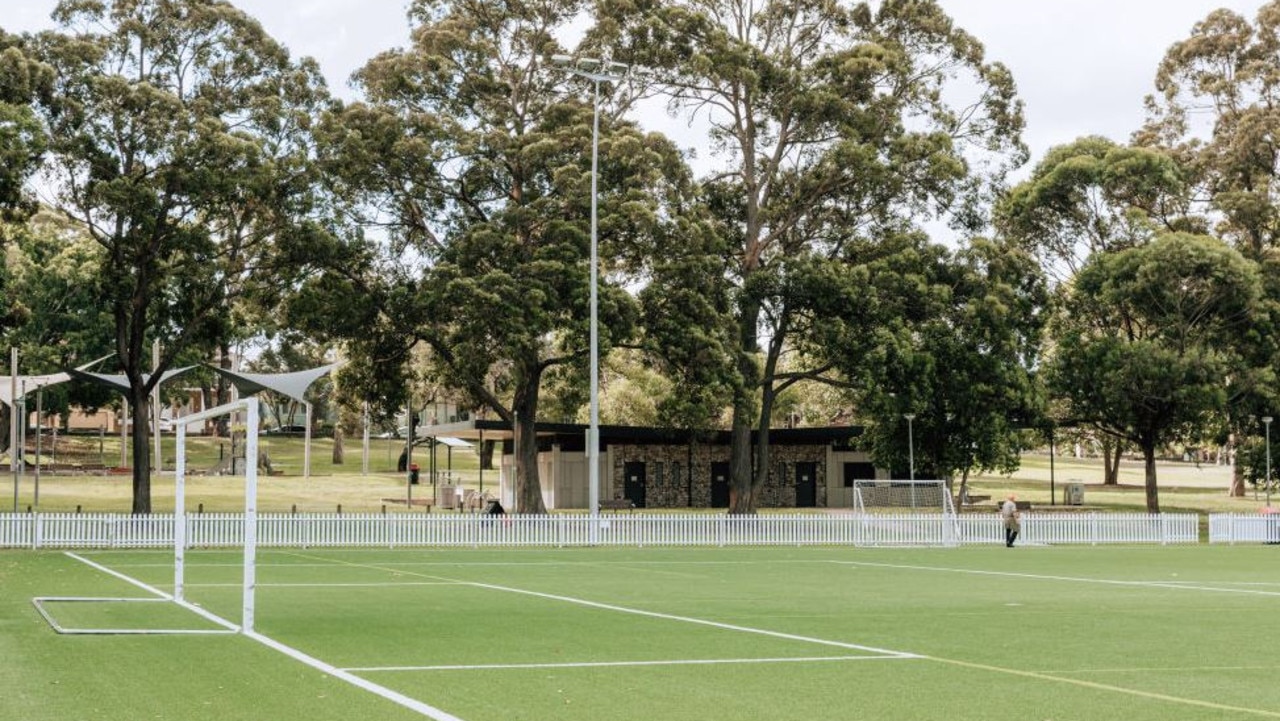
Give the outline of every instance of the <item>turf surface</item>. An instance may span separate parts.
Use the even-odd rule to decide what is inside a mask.
[[[276,550],[259,552],[256,628],[272,645],[243,636],[68,636],[55,634],[30,603],[33,596],[147,596],[147,591],[61,552],[0,552],[0,719],[73,719],[296,720],[429,718],[492,721],[517,719],[710,721],[747,719],[1106,720],[1280,719],[1280,650],[1271,633],[1280,599],[1280,548],[1260,546],[869,550],[843,548],[483,550]],[[221,617],[240,621],[240,557],[233,552],[190,551],[187,598]],[[164,552],[84,552],[84,558],[161,590],[172,590],[172,564]],[[99,608],[52,606],[63,625],[125,618],[129,626],[181,624],[181,609],[139,613],[155,603]],[[411,708],[350,682],[353,678],[419,703]],[[333,666],[310,667],[281,648]],[[209,625],[191,613],[192,627]]]

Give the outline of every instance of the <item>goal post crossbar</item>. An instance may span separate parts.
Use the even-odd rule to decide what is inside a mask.
[[[248,633],[253,632],[256,582],[256,537],[259,401],[256,397],[248,397],[183,417],[177,428],[176,437],[174,522],[174,600],[184,604],[186,529],[185,496],[186,457],[186,425],[244,411],[246,415],[245,454],[244,470],[245,474],[244,547],[241,632]]]
[[[184,417],[176,432],[175,493],[173,528],[174,556],[174,592],[170,594],[87,559],[68,553],[73,557],[101,571],[119,578],[148,592],[151,597],[96,597],[42,596],[31,599],[35,608],[57,633],[111,635],[134,634],[168,634],[253,633],[255,595],[257,476],[259,401],[253,396]],[[239,627],[184,599],[186,530],[185,497],[185,457],[187,424],[242,411],[246,412],[246,457],[256,462],[245,464],[244,564],[242,621]],[[150,629],[128,628],[75,628],[61,625],[47,606],[53,604],[76,603],[133,603],[138,602],[173,602],[222,628],[189,629],[175,628]]]
[[[952,514],[956,511],[946,481],[937,479],[891,480],[868,480],[853,480],[855,510],[864,512],[871,508],[926,510]]]

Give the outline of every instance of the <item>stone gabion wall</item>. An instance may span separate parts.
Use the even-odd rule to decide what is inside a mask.
[[[640,462],[645,464],[646,481],[645,494],[646,506],[652,508],[705,508],[711,505],[711,473],[713,463],[729,463],[728,447],[701,445],[694,446],[692,457],[692,480],[689,476],[690,454],[688,446],[642,445],[616,445],[611,448],[613,463],[610,476],[611,498],[623,498],[625,485],[624,472],[627,463]],[[827,506],[826,469],[826,446],[771,446],[770,451],[770,472],[766,484],[757,495],[757,506],[764,508],[792,508],[796,506],[796,463],[815,463],[816,504],[819,508]]]

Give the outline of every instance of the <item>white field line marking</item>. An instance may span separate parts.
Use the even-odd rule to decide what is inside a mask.
[[[707,620],[698,618],[668,614],[602,603],[566,596],[471,581],[468,585],[494,590],[560,601],[588,607],[660,619],[677,621],[721,629],[853,650],[883,654],[888,656],[904,658],[915,658],[920,657],[915,654],[844,642],[799,635]]]
[[[1189,585],[1185,582],[1133,581],[1016,572],[900,564],[831,560],[832,564],[872,567],[991,576],[1086,583],[1132,587],[1161,588],[1194,591],[1269,596],[1280,596],[1280,591],[1259,590],[1250,588],[1226,588],[1218,586],[1198,585]]]
[[[915,654],[837,641],[719,622],[692,617],[674,615],[603,603],[572,597],[497,585],[405,571],[398,571],[405,575],[417,575],[421,577],[454,582],[458,584],[558,601],[604,610],[665,620],[675,621],[739,632],[873,653],[902,658],[917,658]],[[376,570],[393,571],[373,564],[363,564],[337,559],[331,559],[335,564]],[[321,559],[325,558],[304,554],[297,554],[302,557]]]
[[[829,644],[887,654],[891,657],[922,659],[977,670],[1032,678],[1171,703],[1244,713],[1257,716],[1280,719],[1280,712],[1234,706],[1172,696],[1123,687],[1066,677],[925,655],[885,651],[878,649],[834,642]],[[488,584],[472,583],[476,586],[561,600],[596,607],[661,618],[666,618],[789,638],[789,634],[780,634],[696,619],[678,617],[588,602],[575,599],[508,588]],[[327,559],[338,565],[389,570],[369,564],[362,564],[336,559]],[[900,566],[904,568],[920,570],[965,571],[960,569]],[[892,564],[866,563],[871,566],[899,567]],[[793,637],[822,643],[821,639],[806,639],[802,637]],[[325,557],[302,556],[321,560]],[[435,579],[439,577],[416,574]]]
[[[1043,673],[1068,674],[1088,674],[1103,673],[1107,674],[1128,673],[1202,672],[1249,671],[1274,671],[1280,668],[1274,665],[1268,666],[1246,665],[1229,666],[1175,667],[1138,667],[1047,670]]]
[[[172,600],[172,595],[124,574],[97,563],[73,552],[67,551],[63,553],[69,557],[116,578],[166,600]]]
[[[422,582],[340,583],[258,583],[254,585],[259,589],[266,588],[364,588],[439,586],[464,585],[458,582],[446,581],[424,581]],[[214,588],[221,587],[241,587],[242,583],[186,583],[186,587]]]
[[[1280,712],[1218,703],[1191,698],[1181,697],[1063,676],[1052,673],[1028,671],[933,656],[924,655],[920,657],[940,663],[973,669],[1038,679],[1165,702],[1223,711],[1237,712],[1267,718],[1280,719]],[[1134,587],[1146,587],[1175,588],[1181,590],[1268,595],[1280,595],[1273,592],[1211,587],[1196,587],[1158,582],[1142,582],[1009,572],[865,562],[831,561],[840,564],[938,572],[962,573],[1062,581],[1094,583]]]
[[[69,551],[64,553],[69,557],[86,564],[94,568],[133,585],[164,600],[175,602],[179,606],[231,631],[240,631],[239,626],[184,600],[176,600],[173,595],[78,555]]]
[[[636,661],[503,664],[446,665],[367,667],[344,668],[344,671],[366,673],[370,672],[487,670],[632,667],[699,665],[801,663],[868,660],[877,661],[890,661],[911,658],[906,656],[876,655],[818,657],[799,657],[661,660]]]
[[[248,632],[246,636],[324,673],[332,676],[437,721],[463,721],[460,718],[434,707],[333,666],[291,647],[255,632]]]
[[[246,632],[245,636],[318,670],[436,721],[463,721],[462,719],[446,712],[397,692],[344,671],[300,651],[255,632]],[[165,598],[172,599],[172,596],[106,567],[68,552],[68,555],[106,573]],[[208,617],[238,630],[238,626],[196,607],[190,607]]]
[[[1033,679],[1063,683],[1090,689],[1123,694],[1153,700],[1216,710],[1234,712],[1267,718],[1280,719],[1280,712],[1232,705],[1175,696],[1125,687],[1044,673],[1002,667],[930,656],[923,656],[923,658],[941,663],[977,670],[1020,676]]]

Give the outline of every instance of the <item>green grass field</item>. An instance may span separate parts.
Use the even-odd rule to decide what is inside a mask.
[[[1280,585],[1279,547],[1196,546],[1160,548],[767,549],[391,550],[274,550],[259,552],[256,629],[265,639],[242,636],[72,636],[55,634],[30,603],[33,596],[148,596],[145,590],[62,552],[0,552],[0,718],[28,721],[175,719],[306,721],[427,718],[490,721],[562,719],[566,721],[801,719],[808,721],[867,719],[1151,721],[1280,718],[1280,647],[1272,638]],[[50,610],[64,626],[155,627],[209,627],[207,620],[165,604],[53,604]],[[187,598],[233,622],[240,620],[239,555],[231,552],[190,551]],[[163,552],[83,552],[84,559],[158,589],[172,590],[171,558]]]

